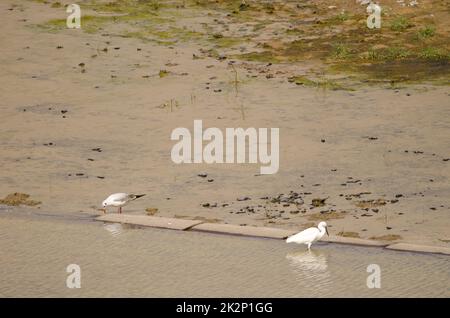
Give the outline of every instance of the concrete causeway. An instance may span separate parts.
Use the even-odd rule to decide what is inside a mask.
[[[118,223],[122,223],[136,225],[151,227],[170,229],[179,230],[186,230],[198,224],[202,223],[202,221],[188,220],[175,218],[155,217],[143,215],[116,214],[115,214],[105,214],[95,219],[99,221]]]
[[[228,234],[248,236],[261,237],[279,239],[284,239],[291,235],[295,234],[296,231],[265,227],[247,226],[232,225],[228,224],[210,223],[204,223],[196,225],[191,230],[199,231],[219,233]]]
[[[105,214],[94,219],[97,221],[128,224],[141,226],[185,231],[189,230],[196,231],[253,237],[280,239],[284,239],[293,234],[297,233],[298,231],[266,227],[248,226],[214,223],[206,223],[200,220],[194,220],[174,218],[159,217],[143,215],[117,214]],[[432,253],[450,255],[450,248],[438,246],[426,246],[407,243],[389,243],[365,239],[334,236],[330,236],[321,238],[322,242],[332,243],[356,245],[372,247],[381,247],[393,250],[426,253]]]

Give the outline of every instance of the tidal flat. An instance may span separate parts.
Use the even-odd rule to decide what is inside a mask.
[[[380,31],[365,28],[366,8],[351,1],[345,4],[338,1],[275,1],[270,5],[262,1],[217,1],[79,1],[82,11],[81,29],[66,29],[65,1],[5,1],[0,3],[0,16],[4,22],[1,35],[0,108],[3,120],[0,130],[0,198],[6,202],[17,193],[34,201],[32,206],[2,205],[2,213],[13,213],[21,209],[64,215],[96,215],[103,199],[113,192],[148,193],[145,198],[127,207],[127,213],[195,219],[242,225],[259,225],[299,230],[325,219],[335,235],[449,247],[450,205],[450,150],[448,146],[450,130],[449,51],[449,7],[445,1],[420,1],[417,7],[402,7],[395,1],[385,1]],[[170,156],[173,145],[169,135],[176,127],[190,127],[195,119],[202,119],[204,127],[279,128],[279,171],[272,175],[260,175],[256,164],[174,164]]]

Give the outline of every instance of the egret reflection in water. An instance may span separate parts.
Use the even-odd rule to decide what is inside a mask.
[[[306,288],[311,288],[318,292],[328,290],[328,288],[332,283],[331,275],[328,269],[328,255],[322,251],[314,251],[308,250],[306,251],[288,253],[286,257],[292,270],[295,274],[296,279]]]

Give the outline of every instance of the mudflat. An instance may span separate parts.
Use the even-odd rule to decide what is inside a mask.
[[[82,29],[66,29],[64,1],[6,1],[0,3],[2,53],[0,57],[1,164],[0,183],[1,210],[13,212],[20,209],[58,214],[98,214],[101,201],[114,192],[148,193],[124,208],[127,213],[144,215],[148,209],[158,216],[184,218],[214,223],[245,224],[299,230],[326,219],[331,234],[387,242],[404,242],[448,247],[450,219],[450,103],[448,55],[448,12],[442,5],[431,7],[436,1],[421,1],[418,8],[400,7],[395,1],[387,2],[388,11],[386,31],[370,34],[364,28],[359,37],[372,39],[353,47],[338,37],[357,29],[365,17],[365,8],[354,3],[340,7],[339,1],[312,1],[303,9],[290,2],[261,10],[259,1],[247,1],[250,7],[241,7],[238,2],[172,1],[135,2],[135,6],[124,6],[134,1],[91,2],[81,1]],[[272,175],[259,175],[260,164],[175,164],[171,159],[171,132],[178,127],[193,129],[195,119],[201,119],[204,127],[279,128],[279,171]],[[422,18],[434,11],[432,22]],[[302,16],[293,22],[289,13]],[[139,11],[125,11],[125,7]]]

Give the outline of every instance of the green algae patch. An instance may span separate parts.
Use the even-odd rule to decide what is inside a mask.
[[[255,62],[272,63],[277,63],[282,61],[273,53],[269,51],[262,51],[260,52],[251,52],[238,55],[234,55],[231,57],[241,59],[247,61]]]
[[[53,19],[43,23],[35,26],[46,31],[50,32],[54,32],[62,30],[66,28],[67,28],[66,19]]]
[[[62,6],[63,5],[59,2],[54,2],[51,4],[51,8],[61,8]]]
[[[429,82],[437,84],[445,83],[445,78],[449,76],[450,38],[448,31],[448,6],[440,0],[432,0],[426,5],[410,8],[392,4],[382,5],[382,25],[380,29],[368,29],[366,23],[366,8],[354,2],[342,2],[333,9],[329,7],[329,2],[322,0],[307,3],[297,2],[270,2],[259,0],[244,2],[240,0],[194,0],[172,1],[146,0],[117,0],[113,1],[87,0],[81,5],[88,15],[81,17],[82,30],[93,33],[105,30],[109,23],[114,23],[113,35],[139,39],[161,45],[173,45],[184,42],[203,45],[203,51],[217,52],[209,57],[225,56],[236,59],[258,63],[287,63],[310,62],[312,69],[320,62],[319,70],[325,70],[325,74],[351,75],[361,83],[407,82],[412,83]],[[298,85],[316,87],[334,90],[346,89],[337,80],[317,79],[296,79]],[[65,29],[65,19],[49,21],[39,26],[50,33]],[[240,45],[241,53],[235,52]]]
[[[0,200],[0,204],[11,206],[20,206],[18,205],[35,206],[41,204],[41,201],[29,200],[30,195],[29,194],[21,193],[15,192],[17,193],[8,194],[5,198],[1,199]]]
[[[113,16],[97,16],[88,15],[82,16],[81,23],[81,29],[88,33],[95,33],[102,29],[107,23],[112,23],[115,21]],[[44,23],[35,25],[37,28],[47,32],[53,33],[61,31],[67,28],[66,19],[53,19]]]
[[[154,13],[164,8],[166,8],[169,6],[164,1],[152,0],[118,0],[106,2],[102,1],[98,1],[94,0],[83,5],[85,7],[92,10],[100,12],[118,13],[139,16],[144,15],[150,13]]]
[[[170,74],[169,71],[165,70],[160,70],[159,73],[159,77],[162,78],[163,78],[169,75]]]
[[[428,54],[427,59],[416,59],[394,60],[368,64],[354,65],[348,68],[347,71],[351,70],[364,75],[367,77],[368,81],[417,83],[426,79],[430,81],[435,82],[441,79],[445,81],[450,75],[450,60],[444,55],[431,51],[427,51],[423,54]]]
[[[173,45],[179,42],[199,41],[203,37],[203,33],[187,29],[187,28],[170,27],[166,27],[162,26],[156,27],[151,26],[149,27],[143,28],[137,31],[126,31],[121,34],[122,37],[136,38],[144,41],[148,41],[157,43],[163,45]]]
[[[304,76],[293,76],[288,79],[289,82],[294,83],[297,85],[311,87],[316,86],[316,82],[311,80],[308,78]]]
[[[209,38],[209,41],[217,47],[220,48],[230,48],[241,44],[246,41],[249,41],[249,39],[242,38],[236,37],[227,37],[223,36],[220,34],[214,34],[213,36]]]
[[[293,76],[288,79],[289,82],[294,83],[299,86],[312,87],[320,89],[336,91],[339,90],[351,91],[355,90],[352,87],[344,86],[337,81],[338,80],[326,79],[319,79],[315,80],[308,78],[305,76]]]
[[[109,23],[121,24],[125,27],[130,25],[141,29],[133,33],[125,31],[123,35],[130,37],[144,38],[145,28],[149,28],[149,26],[153,26],[155,33],[161,24],[167,24],[175,21],[170,11],[162,13],[160,10],[169,6],[161,1],[143,0],[118,0],[108,2],[92,1],[84,3],[82,5],[83,12],[87,11],[89,14],[81,16],[81,30],[90,33],[96,33],[104,29],[105,25]],[[67,28],[65,19],[53,19],[36,26],[48,32],[57,32]]]
[[[385,235],[377,236],[370,237],[370,239],[380,241],[394,241],[402,239],[403,238],[399,235],[393,234],[389,234]]]
[[[355,232],[346,232],[342,231],[337,234],[338,236],[354,238],[360,238],[360,237],[359,233]]]

